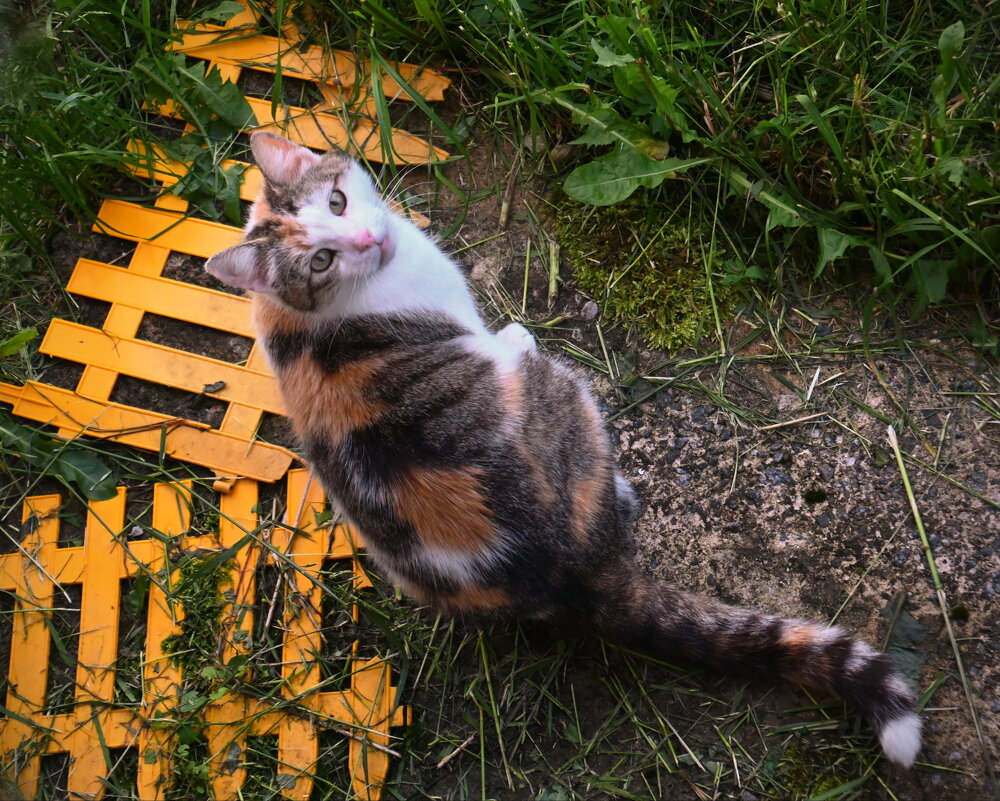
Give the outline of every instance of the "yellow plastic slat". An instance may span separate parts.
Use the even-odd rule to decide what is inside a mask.
[[[114,498],[100,502],[94,501],[89,505],[82,557],[89,577],[105,577],[105,581],[91,580],[83,582],[81,606],[80,633],[78,645],[77,694],[78,701],[99,701],[113,697],[115,664],[119,616],[119,584],[114,579],[118,574],[118,566],[122,561],[122,555],[114,537],[124,529],[125,507],[125,489],[119,487]],[[99,743],[94,742],[95,750],[99,750]],[[95,787],[87,792],[97,792]]]
[[[87,364],[76,388],[77,392],[86,397],[99,400],[106,400],[110,398],[117,376],[116,372]],[[169,256],[168,251],[148,243],[138,243],[128,268],[135,274],[142,275],[157,276],[163,269]],[[134,336],[138,330],[142,320],[143,312],[137,308],[121,305],[113,305],[109,311],[103,327],[108,332],[123,336]],[[60,435],[68,437],[72,435],[70,431],[60,431]]]
[[[42,523],[24,539],[25,552],[0,556],[0,587],[17,590],[20,599],[11,650],[12,682],[7,705],[46,730],[36,753],[67,753],[71,759],[67,787],[76,798],[98,797],[107,771],[103,749],[137,746],[140,754],[138,780],[139,798],[162,801],[170,776],[182,677],[161,646],[165,638],[178,631],[184,610],[163,589],[176,581],[176,575],[163,570],[172,547],[207,549],[231,547],[257,528],[257,483],[243,478],[221,500],[218,536],[189,536],[171,546],[166,541],[146,540],[124,543],[116,534],[124,525],[126,490],[120,488],[112,500],[90,504],[83,547],[57,548],[59,496],[29,498],[24,518],[34,509]],[[316,653],[322,648],[320,612],[322,596],[314,581],[329,554],[330,531],[316,526],[316,514],[326,506],[317,482],[303,469],[288,473],[286,525],[278,528],[271,544],[295,565],[289,590],[299,602],[283,607],[283,697],[303,710],[352,734],[349,749],[353,788],[358,798],[379,799],[388,764],[387,754],[372,746],[388,744],[389,727],[406,723],[409,710],[393,706],[396,693],[388,666],[377,660],[354,660],[350,690],[322,693]],[[317,721],[308,715],[290,716],[272,701],[229,695],[212,704],[205,712],[215,798],[236,798],[246,773],[242,765],[247,736],[277,734],[284,798],[305,800],[311,797],[319,753]],[[141,571],[157,577],[150,590],[142,709],[111,709],[118,611],[121,601],[119,578]],[[77,704],[72,713],[44,716],[48,640],[45,611],[58,603],[59,583],[82,581]],[[261,551],[248,547],[238,550],[229,583],[234,601],[223,621],[229,634],[225,655],[233,655],[232,640],[235,629],[252,630],[253,574]],[[173,539],[187,531],[191,522],[191,483],[154,485],[152,528]],[[0,746],[7,753],[41,737],[37,728],[9,720],[0,731]],[[20,788],[32,794],[37,786],[39,763],[37,754],[20,763],[16,779]]]
[[[191,27],[180,21],[179,25],[184,31],[178,44],[172,45],[175,51],[216,62],[249,67],[270,72],[281,70],[282,74],[305,80],[322,81],[348,87],[370,80],[371,66],[366,60],[360,66],[349,52],[340,50],[328,51],[318,46],[301,47],[286,40],[263,35],[241,37],[224,27],[208,25]],[[452,80],[434,70],[407,63],[393,63],[392,67],[415,92],[428,101],[441,101]],[[387,98],[413,100],[408,92],[388,75],[382,78],[382,89]]]
[[[383,750],[372,747],[369,743],[385,746],[389,744],[388,730],[397,720],[405,719],[405,713],[396,714],[394,689],[391,684],[389,666],[378,658],[365,661],[355,660],[351,678],[351,696],[333,700],[323,706],[328,713],[352,726],[359,734],[364,733],[365,737],[352,737],[349,741],[349,764],[354,792],[357,798],[369,801],[380,801],[382,793],[382,783],[388,771],[389,757]]]
[[[256,531],[258,518],[254,508],[258,501],[258,487],[256,482],[245,479],[237,480],[228,493],[220,496],[220,511],[219,536],[221,548],[234,547],[247,533]],[[255,600],[255,573],[258,549],[244,546],[235,556],[232,582],[233,596],[223,613],[227,629],[253,632],[253,608]],[[226,661],[237,655],[247,653],[247,638],[236,642],[231,638],[225,645],[224,656]]]
[[[389,161],[398,165],[423,163],[449,158],[447,152],[414,135],[391,128],[392,144],[388,160],[382,145],[379,128],[372,120],[360,119],[353,129],[348,129],[337,115],[291,106],[279,106],[276,110],[269,101],[248,97],[246,99],[257,122],[257,129],[276,132],[304,146],[319,150],[328,150],[335,146],[349,152],[356,152],[370,161],[381,163]],[[168,101],[157,108],[165,116],[181,118],[174,101]]]
[[[102,745],[116,749],[135,745],[141,719],[129,710],[108,710],[85,706],[77,708],[76,714],[56,717],[53,721],[53,726],[59,733],[48,745],[46,750],[50,753],[68,753],[70,757],[66,787],[70,799],[96,799],[107,784],[102,779],[110,773]]]
[[[291,452],[281,447],[258,441],[251,442],[219,431],[209,430],[206,425],[118,404],[97,402],[81,397],[70,391],[34,382],[28,382],[14,394],[10,385],[0,386],[7,397],[12,397],[15,415],[89,436],[110,439],[156,452],[162,448],[167,456],[205,466],[224,474],[243,476],[269,482],[277,481],[284,475],[295,457]]]
[[[141,275],[134,271],[86,259],[79,259],[66,289],[73,293],[167,317],[184,320],[247,337],[254,337],[254,332],[250,317],[250,301],[246,298],[165,278]]]
[[[135,339],[114,336],[103,331],[56,318],[51,323],[39,348],[40,352],[62,359],[86,359],[88,363],[150,382],[164,383],[197,394],[208,385],[223,381],[226,385],[211,396],[224,401],[234,401],[270,412],[281,413],[281,404],[275,382],[269,374],[198,355]]]
[[[46,620],[53,605],[53,588],[52,573],[45,567],[56,547],[59,523],[55,516],[61,501],[58,495],[33,497],[24,506],[22,520],[26,522],[33,517],[38,524],[23,538],[19,552],[3,557],[0,563],[0,578],[17,596],[12,628],[6,707],[17,716],[30,719],[40,714],[45,704],[46,680],[50,641]],[[31,727],[12,716],[0,728],[0,751],[4,756],[4,764],[10,764],[13,751],[29,739],[32,733]],[[17,787],[26,798],[35,798],[40,766],[38,759],[29,759],[17,777]]]
[[[124,201],[109,199],[103,202],[93,231],[137,242],[148,241],[160,247],[207,259],[225,248],[238,244],[243,233],[239,228],[189,217],[170,211],[142,206]]]
[[[162,799],[171,765],[174,746],[169,729],[169,722],[176,720],[174,709],[181,696],[182,678],[180,670],[173,665],[162,644],[168,637],[179,632],[183,613],[181,605],[172,601],[160,585],[153,583],[150,587],[148,607],[146,657],[143,666],[144,685],[142,711],[148,725],[143,727],[139,742],[140,756],[137,783],[140,798],[155,801]],[[154,486],[152,527],[167,537],[179,535],[190,528],[190,484],[182,482],[177,484],[158,484]],[[171,586],[177,578],[173,572],[164,578]],[[168,725],[164,727],[155,723],[161,717]]]
[[[326,113],[313,113],[306,109],[288,106],[276,115],[268,101],[252,98],[247,98],[261,130],[273,130],[307,147],[322,150],[329,150],[333,144],[349,152],[356,151],[369,160],[380,163],[386,160],[377,124],[364,118],[358,122],[353,130],[349,131],[337,116]],[[392,128],[392,152],[396,156],[390,160],[395,164],[420,164],[432,160],[443,160],[448,158],[448,153],[415,136]]]

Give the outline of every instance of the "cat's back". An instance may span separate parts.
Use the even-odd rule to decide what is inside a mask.
[[[437,600],[473,586],[523,586],[525,597],[538,596],[540,586],[559,586],[552,571],[583,564],[615,522],[608,517],[614,492],[610,447],[597,410],[581,378],[570,366],[531,347],[505,355],[490,334],[472,332],[444,314],[368,316],[308,327],[265,303],[255,317],[302,448],[335,501],[364,534],[368,547],[393,578],[419,597],[421,587],[432,586]]]

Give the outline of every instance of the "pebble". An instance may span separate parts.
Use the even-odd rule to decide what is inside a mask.
[[[791,477],[785,471],[770,467],[764,468],[764,474],[768,481],[773,484],[781,484],[790,485],[794,483]]]
[[[739,797],[740,801],[759,801],[758,797],[754,794],[747,790],[743,790]]]
[[[594,300],[589,300],[583,305],[579,316],[586,321],[593,321],[598,316],[599,310],[598,304]]]

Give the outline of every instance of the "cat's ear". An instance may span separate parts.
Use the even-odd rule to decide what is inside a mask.
[[[267,266],[254,242],[247,242],[231,247],[212,256],[205,264],[206,271],[227,285],[264,293],[270,289]]]
[[[268,182],[273,184],[288,185],[297,181],[306,169],[318,163],[321,159],[310,150],[278,135],[263,131],[258,131],[251,134],[250,140],[251,148],[256,162]]]

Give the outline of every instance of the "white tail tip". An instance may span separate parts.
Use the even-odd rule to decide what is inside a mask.
[[[907,768],[911,767],[921,744],[921,720],[916,714],[908,713],[903,716],[892,720],[883,726],[879,734],[879,740],[886,755],[890,760]]]

